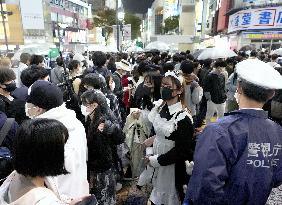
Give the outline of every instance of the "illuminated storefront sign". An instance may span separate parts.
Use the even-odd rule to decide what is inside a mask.
[[[68,43],[86,43],[86,37],[87,39],[86,32],[85,30],[79,30],[77,31],[65,31],[65,42]]]
[[[273,31],[275,32],[244,32],[242,33],[244,37],[244,38],[253,39],[282,39],[282,31],[280,32],[276,31],[278,32]]]

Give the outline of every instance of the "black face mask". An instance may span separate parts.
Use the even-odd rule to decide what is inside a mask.
[[[150,96],[151,94],[151,92],[152,88],[145,85],[143,87],[143,91],[145,96]]]
[[[173,89],[165,87],[164,86],[161,90],[161,96],[164,101],[170,100],[174,98],[175,97],[177,97],[172,95],[173,91]]]
[[[6,86],[7,87],[2,89],[8,92],[13,92],[17,87],[16,88],[16,83],[13,82],[9,84],[2,84]]]

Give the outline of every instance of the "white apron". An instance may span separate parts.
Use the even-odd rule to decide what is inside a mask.
[[[155,168],[153,180],[153,189],[151,194],[150,199],[154,204],[159,205],[163,204],[166,205],[179,205],[181,204],[178,196],[175,184],[175,164],[166,166],[162,166]],[[177,121],[176,118],[179,113],[177,111],[169,121],[165,118],[161,118],[159,113],[155,107],[149,115],[149,119],[153,124],[154,129],[156,134],[156,137],[153,145],[154,155],[161,155],[166,153],[171,150],[175,146],[175,142],[171,140],[166,139],[165,137],[169,137],[170,135],[176,128]]]

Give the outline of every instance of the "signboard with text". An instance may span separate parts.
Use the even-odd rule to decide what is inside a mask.
[[[123,35],[124,41],[131,41],[132,40],[131,35],[132,35],[131,32],[131,24],[126,24],[128,25],[124,25],[123,28]]]
[[[243,8],[249,6],[259,6],[271,3],[280,3],[281,0],[237,0],[232,2],[234,2],[233,8],[235,9],[236,8]]]
[[[282,28],[282,7],[271,7],[269,8],[262,8],[243,10],[238,12],[234,14],[229,17],[228,32],[228,33],[241,30],[260,29],[265,29]]]
[[[282,31],[278,32],[280,31],[275,32],[277,31],[273,31],[269,32],[244,32],[242,33],[244,37],[244,38],[253,39],[282,39]]]
[[[36,29],[34,30],[42,29],[43,31],[44,27],[44,22],[43,9],[42,0],[20,0],[20,6],[22,18],[23,29]]]

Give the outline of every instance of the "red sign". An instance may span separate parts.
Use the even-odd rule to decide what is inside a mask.
[[[223,31],[228,28],[228,22],[229,20],[227,15],[225,14],[228,12],[230,5],[230,0],[222,0],[221,3],[221,7],[219,8],[218,19],[217,28],[217,32],[219,32]]]

